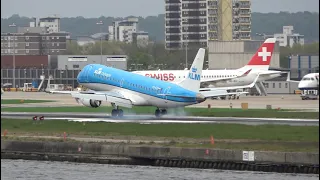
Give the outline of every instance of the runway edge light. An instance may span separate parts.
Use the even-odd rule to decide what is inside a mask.
[[[64,140],[66,140],[66,132],[64,132],[63,135]]]
[[[213,146],[214,144],[214,139],[212,135],[210,137],[210,141]]]
[[[7,129],[5,129],[3,133],[3,136],[6,137],[7,131]]]

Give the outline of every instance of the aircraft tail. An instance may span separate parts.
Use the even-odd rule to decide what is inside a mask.
[[[247,65],[240,69],[244,70],[249,69],[269,70],[269,67],[271,60],[274,48],[276,42],[276,38],[269,38],[264,41],[264,42],[259,48]]]
[[[202,73],[203,66],[205,53],[205,49],[201,48],[200,48],[189,71],[187,76],[185,79],[178,83],[177,84],[182,87],[189,90],[196,92],[198,92],[200,88],[200,81]]]

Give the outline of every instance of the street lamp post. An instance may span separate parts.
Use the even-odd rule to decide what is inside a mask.
[[[186,70],[188,68],[188,64],[187,59],[188,61],[187,52],[188,43],[183,44],[185,45],[185,52],[186,54],[185,65]]]
[[[13,39],[13,87],[16,88],[16,87],[15,78],[16,80],[15,75],[16,64],[15,61],[15,38],[14,34],[12,34],[13,36],[12,35]],[[14,24],[9,25],[9,27],[15,27],[17,26],[13,23]],[[8,37],[11,38],[11,37],[12,36]],[[11,53],[11,50],[10,51]]]
[[[102,65],[102,28],[103,22],[101,21],[96,23],[98,25],[100,25],[100,49],[101,63]]]

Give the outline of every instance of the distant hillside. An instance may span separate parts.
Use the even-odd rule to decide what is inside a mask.
[[[256,33],[263,33],[267,34],[282,33],[282,26],[289,25],[294,26],[294,31],[305,36],[305,40],[309,42],[319,41],[319,13],[301,12],[293,13],[282,12],[278,13],[252,13],[252,36]]]
[[[304,35],[307,42],[319,41],[319,13],[301,12],[293,13],[282,12],[278,13],[252,13],[252,36],[255,36],[255,33],[263,33],[267,34],[282,33],[282,26],[287,25],[293,25],[295,32]],[[120,20],[124,18],[105,17],[93,18],[75,17],[70,18],[61,18],[61,28],[63,31],[67,31],[71,33],[73,37],[83,35],[90,35],[101,31],[96,22],[103,21],[104,23],[103,27],[104,31],[107,31],[107,27],[112,24],[112,21],[116,20]],[[157,16],[149,16],[145,18],[139,17],[139,29],[145,31],[149,32],[150,37],[158,41],[164,41],[164,24],[164,16],[165,15],[161,14]],[[8,25],[14,23],[19,26],[28,26],[32,19],[25,17],[21,17],[18,15],[14,15],[7,19],[1,18],[1,32],[11,32],[15,30],[11,28]]]
[[[100,32],[100,26],[96,25],[96,22],[100,21],[104,21],[103,29],[104,33],[108,31],[108,26],[112,25],[112,21],[121,20],[128,17],[122,18],[105,17],[93,18],[86,18],[79,16],[80,17],[61,18],[61,30],[64,31],[70,32],[73,37],[78,36],[82,36],[91,35]],[[165,15],[161,14],[157,16],[149,16],[145,18],[139,17],[139,29],[145,31],[149,32],[150,37],[158,41],[162,41],[164,38],[164,16]],[[26,17],[21,17],[18,15],[14,15],[7,19],[1,18],[1,32],[12,32],[15,30],[11,27],[8,26],[14,22],[17,26],[29,26],[29,22],[33,22],[33,19]]]

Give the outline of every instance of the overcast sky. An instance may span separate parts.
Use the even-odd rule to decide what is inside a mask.
[[[9,17],[13,14],[19,14],[20,16],[35,17],[41,17],[56,14],[61,17],[74,17],[78,16],[89,17],[109,16],[114,17],[124,17],[132,15],[135,16],[144,16],[142,17],[153,15],[164,14],[164,4],[165,0],[1,0],[1,17],[5,18]],[[252,4],[252,11],[265,13],[270,12],[274,12],[287,11],[291,12],[304,11],[319,12],[319,0],[251,0]]]

